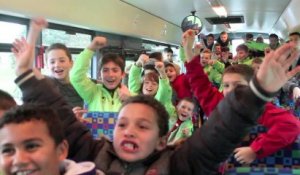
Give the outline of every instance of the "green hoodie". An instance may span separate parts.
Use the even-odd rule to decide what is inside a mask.
[[[177,118],[176,110],[172,102],[172,88],[169,82],[169,80],[168,78],[164,79],[159,78],[159,84],[157,92],[154,98],[163,104],[168,112],[170,117],[169,121],[169,127],[174,123],[174,119],[176,122]],[[138,94],[140,93],[140,89],[142,84],[141,77],[142,68],[139,67],[135,65],[133,65],[130,70],[129,77],[129,91],[133,94]]]
[[[70,73],[70,80],[75,89],[88,105],[88,110],[90,111],[107,112],[118,112],[122,104],[117,93],[115,89],[113,92],[109,92],[103,85],[104,84],[97,84],[93,82],[88,78],[86,74],[88,71],[91,60],[94,54],[94,52],[88,49],[83,50],[78,56]]]
[[[171,133],[168,138],[168,144],[173,144],[177,141],[184,138],[190,137],[192,135],[194,126],[192,120],[190,119],[188,119],[181,123],[181,124],[177,129],[172,132]],[[189,132],[186,134],[185,135],[183,131],[186,129]]]
[[[208,75],[210,81],[215,84],[215,85],[220,86],[222,78],[222,75],[224,71],[225,67],[226,66],[222,63],[218,61],[217,61],[212,65],[206,65],[204,68],[205,73]]]

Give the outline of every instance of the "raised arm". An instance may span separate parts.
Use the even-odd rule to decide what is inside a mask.
[[[187,72],[186,73],[187,78],[189,81],[189,85],[190,83],[191,90],[194,94],[203,110],[206,115],[209,116],[211,112],[215,109],[218,104],[223,98],[223,94],[215,87],[213,85],[209,80],[208,76],[207,75],[204,71],[202,66],[200,63],[200,55],[193,57],[195,58],[186,56],[187,60],[187,63],[185,64]],[[195,38],[195,33],[193,32],[188,31],[183,34],[183,46],[185,50],[186,53],[192,53],[193,45]]]
[[[81,97],[88,103],[89,103],[94,100],[93,99],[94,95],[97,90],[97,85],[89,78],[88,78],[86,74],[88,71],[91,60],[96,50],[103,48],[106,44],[107,43],[106,38],[100,36],[96,36],[87,48],[78,55],[73,67],[71,70],[70,75],[70,80],[72,84]]]
[[[16,39],[13,44],[12,51],[15,56],[16,60],[16,72],[17,76],[21,75],[23,73],[29,69],[27,68],[33,68],[34,60],[34,49],[36,45],[36,41],[38,38],[43,28],[47,27],[48,23],[47,22],[44,18],[36,18],[31,20],[30,24],[29,33],[28,31],[27,42],[24,38],[18,39]]]
[[[141,78],[142,68],[145,64],[148,60],[149,62],[149,56],[145,54],[141,54],[136,62],[132,66],[129,72],[128,83],[128,85],[130,92],[138,94],[141,88],[142,82]]]
[[[48,106],[56,110],[59,115],[62,122],[66,138],[70,146],[69,153],[68,157],[74,160],[79,161],[89,160],[92,161],[97,152],[97,148],[102,143],[94,141],[88,129],[75,118],[73,112],[69,107],[67,103],[51,82],[47,79],[43,78],[39,72],[34,72],[30,63],[32,60],[32,53],[34,49],[35,45],[29,44],[23,39],[14,43],[13,52],[16,58],[16,73],[18,77],[15,81],[22,91],[24,103],[34,103],[43,105]],[[90,150],[87,154],[86,150]]]
[[[277,91],[286,83],[288,79],[300,71],[299,67],[287,72],[288,68],[297,57],[299,53],[292,53],[289,58],[290,52],[294,46],[293,44],[285,44],[273,52],[266,56],[256,76],[251,81],[249,86],[239,86],[222,101],[211,115],[210,119],[199,130],[194,133],[192,137],[185,142],[179,151],[172,156],[171,163],[171,174],[209,174],[215,171],[218,164],[225,160],[249,130],[257,122],[255,122],[262,113],[264,104],[275,96]]]

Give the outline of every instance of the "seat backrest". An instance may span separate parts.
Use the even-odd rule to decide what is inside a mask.
[[[298,169],[280,168],[281,169],[275,168],[255,168],[245,167],[241,167],[239,168],[234,168],[229,170],[224,174],[227,175],[300,175],[300,170]]]
[[[234,155],[231,155],[225,164],[225,169],[229,169],[239,167],[266,167],[287,168],[294,168],[299,169],[300,167],[300,141],[299,136],[298,138],[294,143],[289,146],[284,148],[269,156],[261,159],[257,159],[252,163],[249,165],[244,165],[239,163],[235,160]],[[246,138],[242,142],[240,146],[249,146],[253,140],[257,137],[258,134],[266,132],[268,130],[263,126],[259,125],[252,128],[252,129]]]
[[[99,139],[100,137],[104,136],[111,140],[113,139],[113,131],[117,120],[118,114],[119,113],[113,112],[89,112],[85,115],[84,119],[87,121],[85,123],[86,125],[90,130],[92,134],[95,139]]]

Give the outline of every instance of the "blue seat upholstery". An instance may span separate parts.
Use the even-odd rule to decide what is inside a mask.
[[[256,159],[252,164],[251,162],[250,167],[268,167],[285,168],[289,168],[300,169],[300,139],[298,138],[293,144],[287,147],[280,150],[272,155],[269,156],[261,159]],[[259,133],[263,133],[266,132],[266,128],[260,125],[253,127],[249,134],[241,144],[241,146],[249,146],[254,139],[256,138]],[[235,160],[234,155],[231,155],[225,164],[225,169],[229,169],[239,167],[249,167],[249,165],[243,165],[239,163]]]
[[[118,115],[118,113],[114,112],[90,112],[86,114],[87,115],[83,118],[87,121],[85,123],[88,128],[90,129],[92,134],[95,139],[99,139],[102,136],[104,136],[111,140],[112,140],[113,136],[113,132],[116,122]]]

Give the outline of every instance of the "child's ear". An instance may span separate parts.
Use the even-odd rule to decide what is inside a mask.
[[[164,137],[160,137],[157,145],[156,148],[157,151],[161,151],[162,150],[166,147],[167,143],[167,136],[162,136]]]
[[[121,77],[122,75],[122,80],[124,78],[126,74],[125,71],[123,71]]]
[[[56,151],[57,149],[57,154],[59,158],[59,160],[65,160],[67,158],[69,146],[67,141],[65,140],[64,140],[57,146]]]

